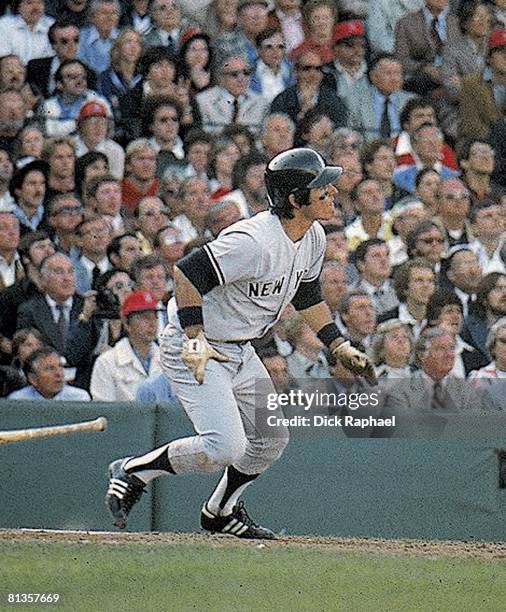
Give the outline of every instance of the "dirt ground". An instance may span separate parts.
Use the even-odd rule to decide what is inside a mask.
[[[242,540],[229,536],[183,533],[148,533],[142,532],[128,533],[114,532],[39,530],[31,529],[8,530],[0,529],[0,544],[8,542],[36,541],[40,542],[97,543],[117,544],[128,543],[143,543],[154,546],[158,543],[169,544],[206,545],[213,547],[226,547],[305,548],[319,549],[328,552],[358,552],[397,555],[416,555],[433,558],[444,556],[474,558],[494,560],[506,560],[506,542],[481,542],[437,541],[407,540],[349,539],[300,536],[280,537],[274,541]]]

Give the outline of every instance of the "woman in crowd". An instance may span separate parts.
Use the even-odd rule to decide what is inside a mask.
[[[18,168],[36,159],[40,160],[44,144],[44,136],[42,131],[37,124],[29,124],[22,129],[16,140],[15,152],[16,160],[16,165]]]
[[[192,96],[209,87],[211,83],[211,77],[210,66],[212,62],[212,56],[210,46],[210,39],[208,35],[199,31],[183,39],[179,54],[179,60],[177,74],[178,79],[182,79],[188,83],[189,87],[189,94]]]
[[[25,328],[17,331],[14,335],[12,341],[12,357],[11,366],[23,376],[24,379],[23,367],[28,356],[36,350],[42,347],[44,344],[43,338],[39,330],[32,328]]]
[[[378,378],[385,379],[389,378],[398,379],[409,377],[412,373],[410,363],[413,347],[413,339],[410,333],[408,326],[398,319],[391,319],[379,325],[372,339],[370,351]]]
[[[292,51],[291,57],[295,58],[302,52],[310,49],[315,51],[319,56],[322,62],[325,63],[333,61],[333,36],[334,28],[337,22],[338,15],[335,3],[328,0],[309,0],[302,9],[305,34],[305,40]]]
[[[210,178],[211,199],[217,200],[228,193],[232,190],[232,177],[234,165],[240,156],[240,151],[236,144],[231,140],[222,140],[215,144],[210,154],[208,166],[208,175]]]
[[[438,191],[442,180],[439,174],[434,170],[430,168],[424,168],[417,173],[415,180],[415,194],[417,197],[425,206],[429,216],[434,216],[438,214]]]
[[[109,164],[107,156],[103,153],[98,151],[91,151],[77,158],[75,166],[75,189],[85,205],[88,198],[87,187],[92,179],[109,173]]]

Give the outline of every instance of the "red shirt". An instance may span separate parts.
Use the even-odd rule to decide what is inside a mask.
[[[122,196],[123,206],[127,211],[129,215],[132,215],[135,208],[141,199],[146,196],[156,196],[159,188],[159,179],[154,179],[145,192],[141,192],[127,177],[122,182]]]

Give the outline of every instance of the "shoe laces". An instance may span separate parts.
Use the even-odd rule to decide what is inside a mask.
[[[135,503],[139,500],[141,496],[145,491],[145,485],[141,481],[137,482],[130,477],[128,481],[127,480],[128,487],[126,491],[122,500],[122,505],[126,512],[129,512]]]
[[[250,527],[257,527],[257,525],[249,515],[247,512],[243,500],[234,507],[233,516],[242,522]]]

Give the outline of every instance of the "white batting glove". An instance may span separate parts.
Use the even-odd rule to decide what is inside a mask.
[[[377,384],[377,380],[372,362],[366,354],[351,346],[350,342],[339,339],[339,344],[336,339],[330,347],[332,353],[342,364],[342,365],[353,373],[364,377],[370,384],[375,385]]]
[[[183,342],[181,355],[181,359],[193,374],[198,384],[202,384],[204,380],[205,368],[206,364],[209,359],[213,359],[220,362],[228,362],[230,359],[212,347],[210,345],[202,329],[195,338],[189,338],[185,336]]]

